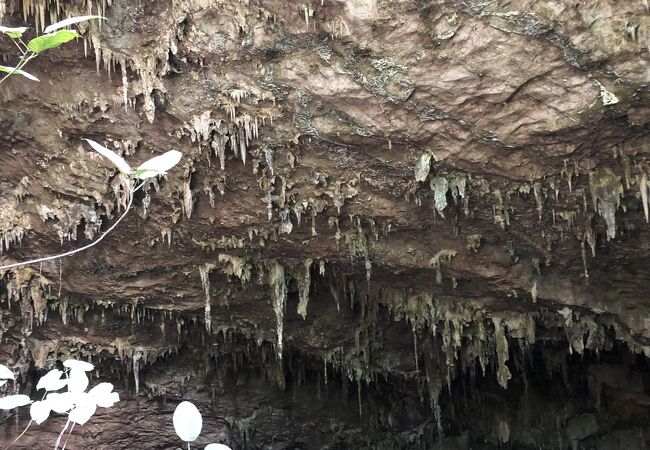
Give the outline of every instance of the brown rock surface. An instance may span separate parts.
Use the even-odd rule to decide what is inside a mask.
[[[175,406],[184,398],[195,402],[204,415],[204,431],[196,448],[219,441],[237,449],[645,448],[650,432],[650,296],[650,231],[646,214],[650,150],[650,16],[646,0],[449,0],[157,0],[1,0],[2,24],[32,26],[30,33],[71,14],[101,13],[108,21],[81,27],[84,38],[41,56],[28,67],[40,84],[15,77],[0,85],[0,264],[72,250],[89,242],[114,222],[125,206],[121,177],[80,139],[90,137],[123,154],[134,165],[174,147],[183,153],[181,164],[136,195],[134,211],[100,244],[73,257],[1,273],[1,362],[20,371],[19,382],[6,388],[31,394],[40,373],[67,357],[91,360],[98,369],[95,378],[114,382],[123,400],[73,431],[67,449],[181,449],[170,420]],[[62,416],[32,429],[12,448],[51,448],[64,421]],[[0,444],[9,444],[29,421],[27,409],[3,416]],[[1,39],[6,64],[16,63],[15,47]]]

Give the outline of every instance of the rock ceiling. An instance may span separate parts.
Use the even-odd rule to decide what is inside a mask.
[[[21,391],[29,392],[41,370],[68,356],[94,360],[100,378],[114,381],[124,401],[70,437],[74,449],[180,448],[171,426],[171,412],[180,399],[193,399],[204,413],[205,437],[239,448],[568,448],[644,448],[650,435],[650,332],[648,195],[650,168],[650,18],[647,0],[428,0],[103,0],[3,0],[0,5],[4,25],[28,24],[34,32],[63,17],[92,13],[105,15],[105,23],[80,26],[84,38],[41,56],[29,68],[42,82],[13,78],[0,86],[0,261],[5,264],[77,248],[100,236],[126,207],[125,181],[81,140],[92,137],[137,163],[171,148],[183,152],[181,164],[136,195],[135,209],[101,244],[70,258],[3,272],[0,288],[2,322],[0,360],[21,372]],[[25,435],[15,448],[34,448],[56,439],[59,423]],[[5,417],[0,442],[10,442],[26,419]],[[7,64],[17,58],[9,41],[1,42]]]

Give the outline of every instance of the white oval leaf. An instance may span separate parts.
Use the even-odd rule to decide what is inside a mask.
[[[89,15],[87,16],[81,16],[73,17],[60,21],[56,23],[52,24],[45,28],[43,32],[45,34],[49,33],[61,28],[77,23],[93,19],[102,19],[107,20],[103,17],[98,15]]]
[[[69,374],[68,381],[68,391],[75,393],[81,393],[85,391],[89,384],[89,380],[87,376],[85,371],[80,368],[76,367],[71,369]]]
[[[115,403],[119,401],[119,394],[115,392],[112,392],[113,388],[113,384],[104,382],[97,385],[91,389],[88,393],[93,399],[97,405],[97,406],[107,408],[112,407]]]
[[[103,396],[109,394],[113,391],[114,386],[110,383],[106,382],[103,382],[98,384],[91,389],[89,390],[88,394],[92,396]]]
[[[65,392],[63,393],[49,393],[44,401],[46,402],[51,409],[57,413],[62,414],[66,413],[71,410],[74,406],[75,399],[75,395],[70,392]]]
[[[0,398],[0,409],[7,410],[26,405],[31,402],[30,398],[26,395],[12,395]]]
[[[13,373],[7,366],[0,364],[0,379],[10,379],[14,381],[15,377]]]
[[[204,450],[232,450],[231,448],[227,446],[222,444],[217,444],[213,443],[206,446]]]
[[[0,33],[3,33],[8,35],[13,39],[15,39],[21,37],[23,33],[27,30],[27,27],[11,27],[1,26],[0,24]]]
[[[84,361],[69,359],[62,364],[66,367],[72,369],[81,369],[82,371],[86,371],[86,372],[94,370],[94,365],[90,363]]]
[[[68,379],[62,379],[63,372],[57,369],[52,369],[45,375],[41,377],[37,385],[37,390],[44,389],[47,391],[55,391],[65,387],[68,383]]]
[[[197,439],[202,429],[202,417],[195,405],[188,401],[184,401],[177,406],[173,415],[173,425],[178,436],[185,442],[191,442]]]
[[[143,163],[137,168],[136,173],[140,179],[145,179],[164,174],[178,163],[182,157],[182,153],[177,150],[171,150],[161,155],[157,156]]]
[[[111,407],[116,403],[120,401],[119,394],[116,392],[111,392],[111,393],[103,397],[96,399],[97,401],[97,406],[107,408]]]
[[[45,421],[49,417],[51,409],[49,402],[45,400],[46,401],[35,401],[30,407],[30,413],[31,419],[39,425]]]
[[[132,170],[128,163],[120,156],[114,152],[94,141],[90,139],[84,138],[84,140],[88,142],[93,149],[108,159],[117,167],[119,171],[125,174],[130,174]]]
[[[80,425],[84,425],[92,416],[96,410],[96,404],[90,395],[86,393],[81,393],[76,396],[75,400],[75,404],[74,408],[70,411],[69,416],[69,420]]]
[[[2,72],[10,74],[18,74],[23,76],[33,81],[40,81],[38,78],[31,74],[27,72],[17,68],[13,67],[0,65],[0,72]]]

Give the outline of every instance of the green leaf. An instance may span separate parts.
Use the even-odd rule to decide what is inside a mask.
[[[3,72],[11,74],[19,74],[33,81],[40,81],[38,78],[25,71],[18,69],[14,67],[4,66],[0,65],[0,72]]]
[[[81,36],[74,31],[62,29],[56,32],[40,36],[29,41],[27,47],[35,53],[40,53],[47,49],[56,48],[63,44]]]
[[[107,20],[103,17],[98,15],[90,15],[86,16],[82,16],[72,17],[50,25],[44,29],[44,33],[49,33],[58,29],[77,23],[93,19],[102,19]]]
[[[27,30],[27,27],[9,27],[1,26],[0,24],[0,32],[6,34],[13,39],[16,39],[21,37],[23,33]]]

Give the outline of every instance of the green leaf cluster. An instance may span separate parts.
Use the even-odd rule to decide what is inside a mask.
[[[28,27],[8,27],[0,25],[0,33],[5,34],[11,38],[22,54],[22,56],[16,67],[0,66],[0,71],[7,74],[0,80],[0,84],[12,75],[19,74],[33,81],[40,81],[36,77],[23,70],[23,67],[32,59],[44,51],[49,49],[56,48],[80,36],[76,31],[65,29],[65,27],[85,21],[95,19],[106,19],[101,16],[93,15],[71,17],[52,24],[45,28],[44,34],[31,40],[26,45],[21,38]]]
[[[37,54],[49,49],[55,48],[80,36],[76,31],[62,29],[53,33],[42,35],[31,40],[27,43],[27,47],[32,51]]]

